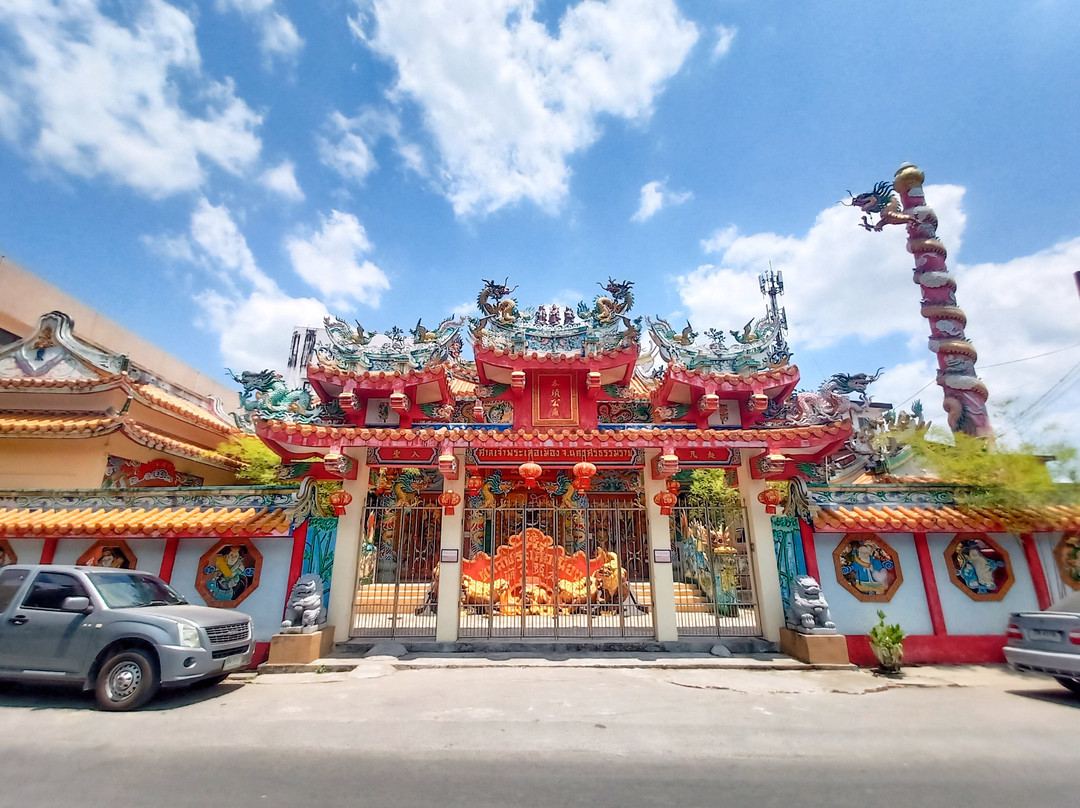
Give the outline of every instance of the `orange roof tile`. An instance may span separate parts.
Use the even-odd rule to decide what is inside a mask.
[[[134,384],[133,388],[140,397],[150,404],[178,415],[187,420],[223,435],[229,436],[240,433],[239,429],[204,407],[172,394],[158,387],[148,384]]]
[[[290,516],[284,508],[224,508],[210,509],[188,508],[126,508],[110,510],[88,508],[82,509],[54,509],[0,508],[0,536],[11,537],[93,536],[100,535],[153,537],[175,535],[208,536],[281,536],[290,533]]]
[[[782,429],[673,429],[647,425],[621,427],[617,429],[589,430],[568,427],[564,428],[523,430],[497,430],[455,426],[422,427],[413,429],[385,428],[337,427],[269,420],[259,422],[259,433],[276,440],[313,446],[329,441],[350,445],[377,445],[385,443],[403,443],[411,445],[438,445],[444,442],[466,442],[470,444],[559,442],[570,441],[592,445],[620,445],[627,446],[664,444],[681,445],[711,442],[717,445],[733,445],[746,444],[764,446],[789,441],[798,443],[815,441],[804,446],[822,445],[849,437],[851,429],[849,421]]]
[[[124,378],[123,374],[114,374],[102,373],[101,377],[87,378],[75,378],[71,379],[22,376],[0,378],[0,388],[33,389],[49,389],[62,388],[79,389],[106,386],[119,382]]]
[[[122,430],[125,435],[141,445],[178,455],[189,457],[217,466],[233,469],[242,468],[245,464],[240,460],[196,444],[173,437],[129,421],[123,424]]]
[[[991,532],[1024,532],[1070,530],[1080,530],[1080,507],[1064,506],[1049,506],[1042,508],[1004,508],[950,507],[931,508],[898,506],[883,506],[871,508],[848,507],[821,509],[816,515],[814,521],[815,530],[822,532],[876,531],[913,533],[974,531]]]
[[[39,410],[35,411],[10,411],[0,413],[0,435],[16,437],[88,437],[106,433],[117,427],[120,422],[118,416],[100,412],[53,412]]]
[[[451,393],[456,397],[470,397],[475,395],[477,383],[451,376],[448,379],[448,386]]]

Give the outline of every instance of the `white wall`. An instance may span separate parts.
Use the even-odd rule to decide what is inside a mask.
[[[917,552],[912,534],[880,534],[881,538],[895,550],[903,577],[903,581],[889,602],[862,602],[839,583],[832,554],[847,534],[819,533],[815,535],[815,548],[823,593],[830,607],[830,611],[840,633],[855,635],[865,634],[878,620],[877,613],[879,609],[885,612],[888,624],[899,623],[907,634],[924,635],[933,633]]]
[[[927,534],[928,544],[948,633],[958,635],[982,635],[1003,634],[1011,612],[1039,609],[1029,568],[1019,538],[1010,534],[987,534],[1008,553],[1015,580],[1002,601],[975,601],[953,584],[944,554],[955,533]]]

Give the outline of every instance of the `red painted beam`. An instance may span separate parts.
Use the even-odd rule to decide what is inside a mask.
[[[55,557],[58,539],[57,537],[50,537],[45,540],[42,551],[40,562],[42,564],[52,564]]]
[[[171,583],[171,578],[173,571],[179,543],[179,537],[174,535],[166,539],[159,577],[167,583]]]
[[[1023,551],[1029,568],[1030,575],[1036,594],[1038,604],[1040,609],[1045,609],[1050,606],[1051,602],[1045,571],[1038,554],[1035,540],[1033,534],[1020,534]]]
[[[294,541],[289,574],[287,581],[286,598],[294,582],[300,577],[303,564],[303,556],[307,532],[307,521],[305,521],[294,529],[292,533]]]
[[[807,573],[820,583],[821,581],[816,555],[813,529],[807,522],[800,518],[799,523],[800,533]]]
[[[914,533],[914,540],[918,555],[926,599],[934,635],[948,635],[939,593],[934,575],[932,561],[925,533]]]

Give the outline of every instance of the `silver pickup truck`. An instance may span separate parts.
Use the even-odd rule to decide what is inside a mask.
[[[0,567],[0,680],[31,682],[73,682],[95,691],[98,703],[104,710],[119,711],[139,708],[152,698],[160,686],[170,687],[222,681],[230,672],[250,665],[254,649],[251,617],[240,612],[192,605],[155,575],[132,570],[58,565],[17,565]]]

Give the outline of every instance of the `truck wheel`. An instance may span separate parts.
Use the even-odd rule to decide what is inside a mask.
[[[101,709],[108,711],[126,711],[139,708],[149,701],[157,690],[159,684],[155,664],[146,652],[136,649],[132,649],[115,654],[107,659],[102,666],[96,679],[96,698]]]

